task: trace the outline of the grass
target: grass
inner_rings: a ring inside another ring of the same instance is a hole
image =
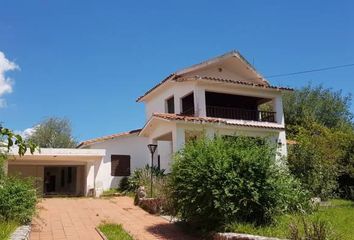
[[[103,223],[98,227],[101,232],[109,239],[107,240],[133,240],[133,238],[123,229],[121,225],[108,223]]]
[[[264,236],[284,238],[289,237],[289,225],[293,223],[298,223],[301,227],[303,219],[307,221],[312,221],[317,222],[322,221],[326,223],[333,234],[333,238],[337,237],[335,238],[350,240],[354,240],[354,229],[353,225],[354,221],[354,202],[350,201],[342,200],[331,200],[327,206],[321,206],[317,211],[312,214],[304,216],[302,215],[285,215],[277,218],[274,224],[269,226],[265,226],[257,227],[251,224],[245,224],[237,223],[229,225],[227,228],[228,231],[258,235]]]
[[[109,197],[113,196],[118,193],[120,192],[116,189],[112,188],[108,190],[105,190],[101,195],[101,197]]]
[[[134,192],[126,191],[121,191],[118,189],[108,189],[110,190],[105,190],[101,195],[101,197],[106,197],[110,198],[108,197],[121,196],[126,196],[134,198],[135,194]]]
[[[13,231],[18,227],[18,224],[15,222],[8,222],[0,221],[0,239],[8,239]]]

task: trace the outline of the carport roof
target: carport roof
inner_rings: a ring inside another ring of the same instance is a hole
[[[16,148],[12,148],[8,153],[10,161],[11,160],[62,160],[83,161],[87,161],[98,160],[105,156],[106,152],[105,149],[84,149],[52,148],[41,148],[40,150],[36,150],[32,155],[29,151],[23,156],[19,156],[18,152]]]

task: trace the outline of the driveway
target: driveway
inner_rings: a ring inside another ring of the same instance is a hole
[[[102,239],[94,228],[104,221],[111,223],[115,223],[122,224],[123,228],[131,234],[136,239],[142,240],[149,239],[181,239],[185,240],[194,239],[186,235],[176,226],[161,217],[149,214],[140,208],[133,205],[133,200],[128,197],[118,197],[107,199],[77,198],[50,198],[42,200],[38,205],[39,212],[38,216],[34,219],[30,239],[35,240],[59,239],[66,240],[82,239],[87,240],[100,240]]]

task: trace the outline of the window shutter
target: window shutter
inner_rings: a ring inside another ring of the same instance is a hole
[[[130,176],[130,155],[111,155],[111,176]]]

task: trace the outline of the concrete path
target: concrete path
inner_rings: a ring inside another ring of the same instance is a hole
[[[38,216],[34,219],[30,239],[33,240],[75,240],[79,239],[88,240],[98,240],[102,239],[94,228],[103,222],[122,224],[123,228],[133,236],[136,240],[155,239],[174,239],[189,240],[196,239],[182,233],[178,227],[159,216],[150,215],[140,208],[133,205],[133,200],[128,197],[118,197],[107,199],[77,198],[58,198],[44,199],[38,204],[39,212]]]

